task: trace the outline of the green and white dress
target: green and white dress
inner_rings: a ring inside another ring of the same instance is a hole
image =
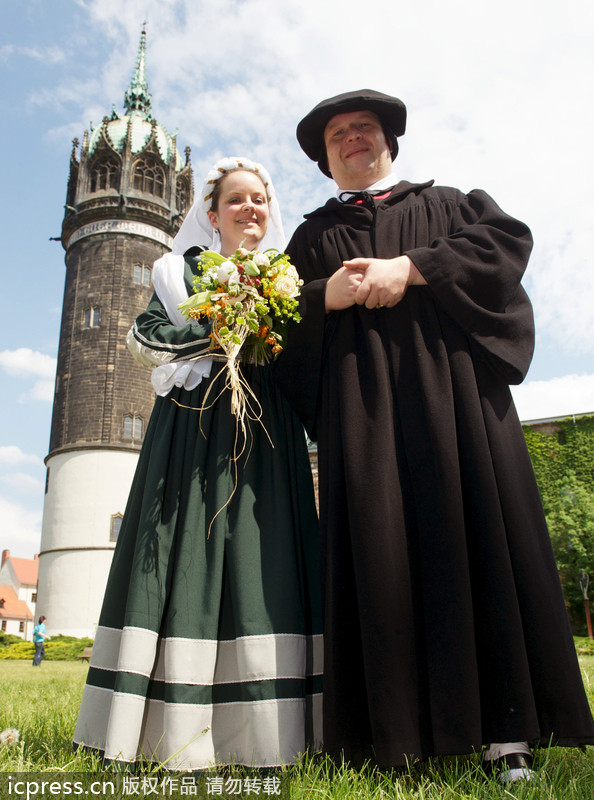
[[[130,763],[142,759],[180,770],[199,770],[219,763],[266,767],[293,762],[306,748],[320,748],[322,648],[317,523],[311,474],[303,429],[273,381],[271,367],[242,364],[242,372],[262,407],[262,424],[252,422],[245,451],[234,465],[236,426],[230,408],[230,392],[223,390],[225,363],[213,360],[209,376],[192,389],[174,385],[167,395],[157,397],[144,441],[114,555],[74,740],[76,744],[100,750],[106,759]],[[134,327],[135,341],[167,358],[195,355],[208,349],[207,326],[172,324],[157,293]],[[200,261],[187,256],[183,265],[186,292]]]

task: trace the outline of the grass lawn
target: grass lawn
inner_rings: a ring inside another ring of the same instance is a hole
[[[500,798],[539,798],[551,800],[594,800],[594,749],[553,748],[536,752],[536,762],[541,778],[538,784],[522,784],[506,790],[494,780],[486,780],[479,769],[480,756],[439,759],[426,763],[413,765],[409,771],[387,774],[372,770],[333,769],[326,759],[314,757],[287,769],[291,796],[297,800],[342,800],[348,798],[371,800],[393,798],[400,800],[494,800]],[[87,663],[44,661],[39,669],[32,668],[30,661],[2,660],[0,664],[0,729],[17,728],[20,734],[18,743],[0,747],[0,771],[28,772],[96,773],[101,771],[101,762],[93,753],[73,752],[71,741],[88,667]],[[585,682],[591,704],[594,709],[594,655],[580,656]]]

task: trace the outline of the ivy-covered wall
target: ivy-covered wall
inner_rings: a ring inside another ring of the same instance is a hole
[[[538,423],[524,427],[524,432],[541,495],[568,608],[575,633],[583,635],[586,631],[586,623],[582,590],[580,584],[580,574],[582,569],[589,575],[591,581],[589,595],[592,600],[592,611],[594,615],[594,414],[545,423]]]

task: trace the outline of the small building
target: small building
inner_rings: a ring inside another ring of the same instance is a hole
[[[25,601],[18,599],[14,589],[10,586],[0,585],[0,627],[3,633],[11,634],[20,636],[27,640],[32,640],[32,635],[34,619],[33,615]]]
[[[27,640],[31,641],[36,608],[39,559],[36,554],[33,559],[18,558],[10,556],[10,550],[3,550],[0,568],[0,628],[4,632],[21,636]]]

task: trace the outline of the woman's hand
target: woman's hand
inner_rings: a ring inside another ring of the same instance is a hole
[[[326,286],[325,301],[326,312],[346,309],[354,305],[357,291],[364,277],[365,271],[354,266],[348,269],[343,266],[336,271],[329,279]]]
[[[408,256],[404,255],[392,259],[358,258],[343,262],[343,267],[358,276],[362,275],[355,293],[354,302],[370,309],[380,307],[392,307],[401,301],[409,285],[426,285],[426,281]]]

